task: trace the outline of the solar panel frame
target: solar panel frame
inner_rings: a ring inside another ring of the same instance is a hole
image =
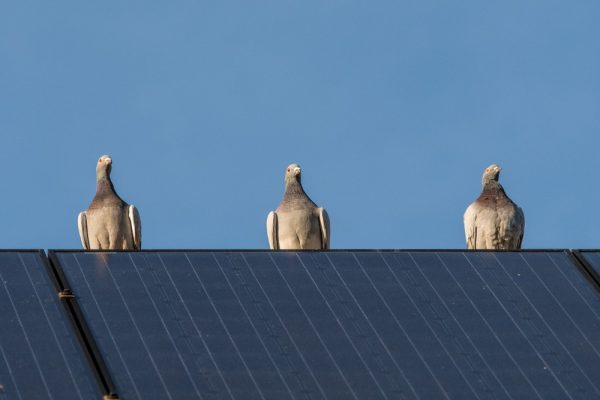
[[[31,304],[40,306],[45,317],[37,321],[46,321],[53,334],[49,337],[54,337],[54,342],[58,346],[63,358],[67,356],[81,356],[80,365],[84,369],[89,366],[86,362],[85,357],[79,348],[78,337],[70,328],[69,315],[62,310],[62,305],[58,305],[56,301],[65,304],[58,297],[54,283],[52,268],[43,249],[0,249],[0,254],[18,254],[29,282],[35,293],[35,299]],[[91,379],[86,383],[92,385],[85,388],[97,394],[98,398],[102,397],[102,392],[95,379],[90,377],[94,374],[93,369],[88,369],[86,377]],[[27,313],[22,315],[17,313],[16,304],[12,305],[24,334],[26,329],[23,320],[36,317],[36,315]],[[79,383],[75,383],[75,376],[68,365],[76,360],[66,359],[67,368],[79,395],[88,395],[92,393],[81,393]],[[40,271],[31,266],[23,259],[23,255],[33,255],[40,264]],[[49,381],[44,384],[49,398],[57,393],[54,387],[57,383],[53,381]],[[6,279],[3,283],[7,295],[11,295],[7,286],[12,283]],[[31,341],[26,337],[33,357],[37,359]],[[45,330],[35,329],[36,335],[45,334]],[[69,350],[63,347],[67,345],[71,339],[71,345],[76,346]],[[59,361],[53,362],[53,367],[62,368]],[[17,384],[13,379],[11,372],[11,385],[17,389]],[[42,374],[41,366],[36,359],[37,370]],[[0,396],[3,398],[5,388],[1,387]],[[6,359],[3,353],[3,361],[10,368]],[[70,339],[61,335],[73,334]],[[35,397],[44,395],[39,392],[35,392]],[[22,398],[21,393],[16,392],[17,398]],[[1,269],[0,276],[5,273],[6,269]],[[31,276],[32,272],[36,272],[37,276]],[[54,312],[58,312],[58,320],[54,320],[57,316]],[[29,384],[29,389],[37,386]],[[22,294],[27,295],[26,287]],[[49,298],[50,295],[53,300],[48,303]],[[63,394],[63,398],[70,398]],[[65,330],[61,332],[61,327]]]
[[[317,251],[280,251],[272,253],[273,254],[290,253],[294,253],[310,255],[311,253],[318,254],[327,254],[334,255],[340,253],[354,252],[371,253],[375,254],[376,253],[386,254],[403,253],[409,252],[417,254],[422,253],[436,253],[434,252],[453,253],[475,254],[480,253],[514,253],[516,252],[505,251],[507,252],[499,251],[477,251],[453,250],[432,250],[428,249],[406,250],[385,249],[383,250],[333,250],[326,253],[321,252]],[[205,249],[207,250],[145,250],[140,253],[185,253],[185,252],[189,253],[204,254],[208,255],[213,254],[220,255],[218,254],[229,253],[243,252],[248,254],[259,253],[265,253],[267,252],[264,250],[211,250]],[[589,275],[586,268],[582,264],[578,258],[569,250],[551,249],[553,250],[526,250],[519,252],[524,254],[537,253],[560,253],[565,254],[573,265],[582,272],[584,277],[589,280]],[[231,282],[226,278],[225,280],[232,290],[235,295],[236,300],[242,305],[242,300],[238,296],[238,295],[231,285]],[[352,340],[348,337],[348,333],[344,331],[344,335],[347,337],[345,338],[351,342],[351,346],[357,354],[360,354],[356,347],[356,343],[352,343]],[[51,259],[56,259],[56,265],[60,264],[53,251],[50,251]],[[326,299],[327,295],[319,290],[316,292],[324,299]],[[71,252],[78,253],[82,253],[82,251],[57,251],[60,253],[67,253]],[[467,385],[471,384],[470,383],[469,379],[463,378]],[[357,396],[355,393],[350,395],[355,398],[362,398],[361,396]],[[359,360],[359,363],[367,363],[366,359],[362,359],[364,360]],[[301,293],[297,296],[305,296],[306,298],[307,293]],[[120,253],[122,252],[109,251],[105,251],[108,253]],[[377,330],[372,325],[371,327],[377,335]],[[316,333],[319,330],[313,326],[312,328]],[[308,317],[305,311],[302,310],[301,313]],[[319,287],[314,280],[315,278],[312,279],[315,286]],[[246,310],[244,310],[249,320],[251,319],[248,315]],[[216,255],[215,259],[218,265],[219,263]],[[255,332],[257,328],[251,324]],[[337,314],[330,308],[333,315]],[[215,295],[219,295],[218,289],[215,293]],[[265,342],[261,345],[266,348]],[[231,336],[231,331],[226,334]],[[66,288],[68,288],[68,285],[62,285]],[[309,370],[308,365],[305,361],[305,364]],[[207,289],[202,288],[206,293]],[[83,315],[78,316],[83,319]],[[321,324],[324,322],[320,321],[319,324]],[[130,253],[126,251],[122,253]],[[279,267],[279,263],[275,265]],[[288,285],[288,289],[292,290]],[[330,307],[332,303],[328,303]],[[248,365],[244,368],[248,369]],[[360,313],[361,312],[365,313],[361,309]],[[593,280],[589,282],[594,283]],[[295,301],[299,303],[298,299]],[[381,339],[378,340],[383,343]],[[220,265],[219,268],[223,268]],[[356,300],[357,299],[353,300],[357,303]],[[90,334],[89,330],[87,334]],[[318,382],[316,386],[319,386]],[[62,280],[65,282],[67,280]],[[354,295],[351,293],[352,297]],[[545,324],[545,322],[541,325]]]

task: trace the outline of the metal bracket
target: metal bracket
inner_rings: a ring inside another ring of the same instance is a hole
[[[58,295],[59,299],[63,300],[67,299],[71,299],[75,298],[75,295],[68,289],[66,289],[58,293]]]

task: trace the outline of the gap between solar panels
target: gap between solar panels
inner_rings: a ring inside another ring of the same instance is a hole
[[[86,321],[76,300],[76,296],[68,285],[68,281],[60,268],[54,251],[50,250],[47,257],[48,272],[52,279],[58,292],[57,294],[67,311],[74,329],[88,361],[93,369],[96,378],[104,393],[103,400],[119,400],[114,384],[109,374],[105,363],[96,346]]]
[[[578,250],[573,250],[569,252],[576,261],[575,263],[581,271],[590,281],[596,289],[600,291],[600,258],[598,258],[600,254],[600,250],[587,250],[582,249]],[[598,260],[593,260],[595,256]]]

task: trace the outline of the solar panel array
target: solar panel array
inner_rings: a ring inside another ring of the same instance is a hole
[[[0,399],[100,399],[102,394],[96,382],[93,372],[85,358],[75,332],[64,307],[60,303],[56,289],[48,273],[45,254],[37,251],[22,251],[18,252],[0,252],[0,313],[2,320],[0,324]]]
[[[445,399],[579,399],[600,398],[600,295],[575,263],[570,252],[479,252],[335,251],[329,252],[191,251],[181,252],[94,253],[56,252],[50,255],[73,292],[91,338],[116,391],[124,399]]]

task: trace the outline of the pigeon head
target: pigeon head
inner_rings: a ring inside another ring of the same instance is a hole
[[[498,182],[500,173],[501,171],[501,167],[495,164],[491,165],[485,169],[482,178],[482,182],[483,186],[485,186],[490,183],[494,182]]]
[[[286,170],[285,176],[285,180],[286,186],[294,182],[301,183],[301,167],[297,164],[293,163],[288,166]]]
[[[110,156],[106,155],[102,155],[99,159],[97,163],[96,170],[97,179],[105,178],[109,178],[112,166],[112,159]]]

